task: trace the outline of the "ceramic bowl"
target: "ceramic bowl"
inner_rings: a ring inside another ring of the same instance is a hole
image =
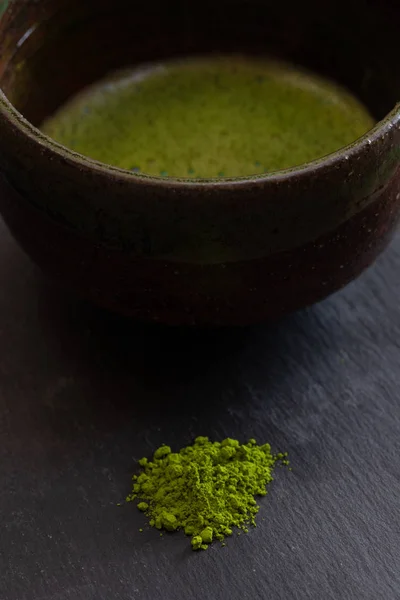
[[[322,11],[320,0],[298,2],[259,0],[156,1],[149,3],[100,0],[4,0],[0,4],[0,146],[0,211],[17,240],[46,273],[98,304],[137,319],[174,324],[222,325],[261,322],[320,300],[357,277],[386,246],[398,222],[400,202],[400,107],[400,70],[397,26],[400,12],[393,2],[353,0],[326,1]],[[36,127],[72,94],[114,69],[155,60],[215,51],[270,54],[304,66],[346,85],[369,109],[379,124],[354,144],[311,164],[269,175],[231,180],[190,181],[141,176],[102,164],[64,148],[42,134]]]

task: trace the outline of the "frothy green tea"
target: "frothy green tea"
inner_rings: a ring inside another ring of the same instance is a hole
[[[53,116],[43,123],[42,130],[59,143],[93,159],[138,173],[184,178],[236,177],[267,173],[300,165],[331,153],[355,141],[373,127],[374,121],[364,106],[345,89],[325,79],[287,64],[264,59],[250,59],[235,56],[190,59],[121,72],[88,88],[61,107]]]

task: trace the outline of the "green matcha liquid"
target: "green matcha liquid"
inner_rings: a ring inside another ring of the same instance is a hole
[[[42,130],[61,144],[98,161],[136,172],[182,178],[206,178],[246,176],[271,172],[296,166],[327,155],[353,142],[372,128],[375,123],[364,107],[349,92],[329,81],[286,64],[263,59],[250,59],[235,56],[191,59],[122,72],[87,89],[64,105],[42,125]]]

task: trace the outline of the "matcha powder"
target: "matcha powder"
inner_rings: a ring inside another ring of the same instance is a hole
[[[144,458],[139,461],[142,470],[141,474],[133,476],[133,492],[127,497],[127,501],[139,500],[137,507],[147,515],[150,525],[160,530],[174,531],[180,528],[190,537],[193,550],[206,549],[213,540],[223,541],[225,537],[231,535],[234,526],[246,532],[249,525],[256,526],[255,517],[259,509],[255,496],[266,496],[268,484],[273,480],[273,470],[277,463],[288,465],[287,454],[272,454],[270,444],[258,445],[254,439],[243,445],[236,440],[228,438],[221,442],[212,442],[206,437],[198,437],[192,445],[173,453],[170,447],[165,445],[157,449],[152,460]]]

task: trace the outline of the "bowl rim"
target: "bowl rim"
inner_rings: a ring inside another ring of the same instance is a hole
[[[394,127],[400,127],[400,102],[380,121],[362,136],[353,142],[324,157],[293,167],[265,174],[226,178],[221,177],[198,179],[147,175],[143,173],[137,173],[101,162],[74,151],[60,144],[42,132],[28,120],[18,111],[0,88],[0,133],[2,122],[37,144],[41,151],[45,150],[55,158],[68,162],[71,166],[75,166],[79,171],[86,170],[104,175],[132,185],[139,184],[151,185],[161,188],[175,188],[184,189],[188,191],[198,189],[207,190],[216,188],[220,190],[245,187],[256,184],[263,185],[276,183],[303,176],[319,174],[329,168],[338,168],[343,161],[347,162],[363,154],[366,149],[370,150],[373,144],[386,137]]]

